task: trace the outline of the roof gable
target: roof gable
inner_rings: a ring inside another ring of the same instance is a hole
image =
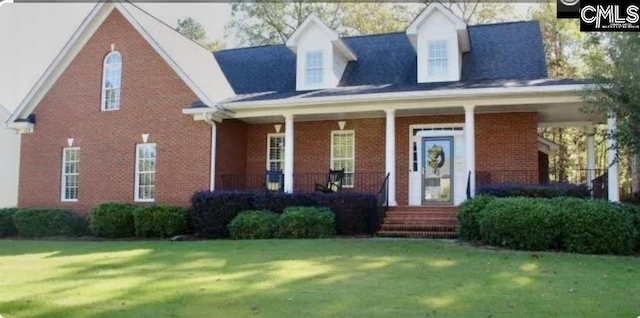
[[[217,102],[234,95],[232,89],[215,59],[208,50],[181,35],[171,28],[129,2],[99,2],[91,11],[60,52],[48,67],[8,121],[10,126],[18,120],[26,118],[37,106],[88,41],[103,23],[113,10],[118,10],[186,84],[202,102],[210,106],[215,106]]]
[[[313,13],[310,13],[303,22],[291,35],[285,44],[290,50],[296,53],[298,44],[302,41],[306,32],[310,29],[315,27],[319,29],[341,54],[342,54],[349,60],[356,60],[357,56],[339,36],[338,33],[331,29],[325,24]]]

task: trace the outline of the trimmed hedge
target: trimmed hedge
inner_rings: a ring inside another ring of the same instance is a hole
[[[13,218],[16,227],[20,236],[29,237],[71,236],[78,236],[82,234],[86,231],[86,224],[84,220],[74,212],[66,209],[44,209],[35,208],[31,209],[20,209],[15,214]]]
[[[236,216],[228,226],[231,238],[236,239],[267,239],[274,238],[277,229],[279,216],[273,212],[267,211],[245,211]]]
[[[135,228],[135,232],[136,236],[145,237],[157,237],[161,238],[168,237],[172,237],[177,235],[184,234],[188,231],[189,209],[181,207],[155,205],[153,206],[139,207],[133,211],[133,217]]]
[[[632,214],[622,205],[608,202],[603,200],[583,200],[566,198],[552,200],[553,206],[562,212],[562,231],[561,239],[564,249],[570,252],[589,254],[620,254],[624,255],[631,254],[636,244],[636,231]]]
[[[278,227],[276,236],[279,238],[299,239],[306,238],[325,238],[332,237],[335,233],[334,214],[330,209],[326,208],[302,207],[288,207],[278,220]]]
[[[459,232],[466,233],[461,239],[476,240],[477,229],[484,244],[527,250],[563,250],[571,252],[590,254],[631,254],[634,248],[640,251],[640,208],[606,201],[574,198],[557,198],[551,199],[529,198],[497,198],[492,200],[484,197],[477,197],[461,206],[461,219]]]
[[[458,235],[460,239],[475,241],[481,240],[481,234],[479,220],[481,213],[485,208],[489,204],[495,199],[492,196],[480,195],[471,200],[467,200],[460,205],[457,217],[458,217]]]
[[[109,238],[120,238],[131,237],[135,235],[133,212],[139,207],[137,205],[122,203],[106,203],[97,206],[89,213],[89,222],[91,231],[97,236]]]
[[[510,198],[512,199],[493,200],[486,206],[479,220],[480,232],[483,242],[490,245],[507,247],[522,250],[540,251],[557,248],[559,233],[559,213],[545,200],[526,198]]]
[[[252,210],[267,210],[281,215],[286,207],[295,206],[326,207],[332,210],[335,216],[335,229],[338,235],[356,235],[371,234],[375,231],[374,227],[378,213],[377,208],[377,199],[375,195],[367,193],[336,193],[332,194],[314,193],[298,193],[294,194],[278,193],[250,192],[205,191],[196,193],[192,196],[191,219],[191,225],[196,235],[201,237],[214,238],[229,237],[228,225],[240,212]]]
[[[3,209],[0,209],[0,237],[15,236],[19,234],[13,220],[13,217],[18,210],[17,208],[7,208]]]
[[[562,197],[590,198],[590,193],[588,188],[585,184],[579,185],[564,183],[550,183],[552,184],[540,185],[506,184],[494,185],[487,185],[479,188],[476,193],[479,195],[485,195],[502,198],[511,197],[551,198]]]

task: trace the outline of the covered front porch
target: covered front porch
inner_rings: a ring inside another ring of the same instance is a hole
[[[211,186],[212,190],[271,190],[266,171],[282,171],[281,187],[275,190],[286,192],[313,192],[317,184],[327,184],[329,170],[344,169],[346,174],[342,191],[378,193],[381,189],[386,190],[389,206],[456,206],[475,194],[477,187],[508,183],[538,184],[555,181],[540,162],[540,151],[544,146],[537,131],[541,126],[568,125],[592,129],[593,125],[607,122],[609,129],[615,129],[615,119],[587,115],[581,111],[582,103],[573,84],[555,87],[528,87],[524,89],[480,89],[473,95],[473,89],[455,90],[458,95],[429,92],[409,93],[391,98],[373,98],[366,101],[317,101],[311,98],[287,101],[233,102],[225,105],[225,118],[217,117],[220,113],[209,108],[191,108],[183,111],[196,119],[207,120],[212,124],[213,145]],[[583,169],[572,180],[557,180],[585,183],[593,188],[594,181],[607,181],[600,188],[612,202],[619,199],[616,163],[610,165],[605,173],[597,170],[590,158]],[[614,162],[615,152],[609,151],[607,161]],[[592,146],[587,148],[587,157],[594,158]]]

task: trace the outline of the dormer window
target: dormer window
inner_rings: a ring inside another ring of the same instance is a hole
[[[439,40],[435,41],[428,41],[428,77],[442,77],[447,76],[448,72],[448,49],[446,40]]]
[[[348,63],[357,59],[356,55],[334,30],[332,30],[326,25],[312,12],[286,41],[286,45],[290,50],[296,54],[296,90],[300,91],[325,89],[334,88],[338,86],[346,69]]]
[[[323,51],[312,51],[306,53],[306,70],[305,81],[307,85],[317,85],[323,83]]]

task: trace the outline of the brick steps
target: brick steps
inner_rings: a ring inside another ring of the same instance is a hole
[[[456,238],[458,233],[454,232],[428,231],[379,231],[377,234],[378,237],[397,238],[436,238],[440,239],[451,238]]]
[[[414,206],[399,206],[395,207],[390,207],[383,222],[381,229],[376,236],[383,237],[414,238],[455,238],[457,227],[457,207],[445,206],[441,207],[435,206],[430,207]]]

